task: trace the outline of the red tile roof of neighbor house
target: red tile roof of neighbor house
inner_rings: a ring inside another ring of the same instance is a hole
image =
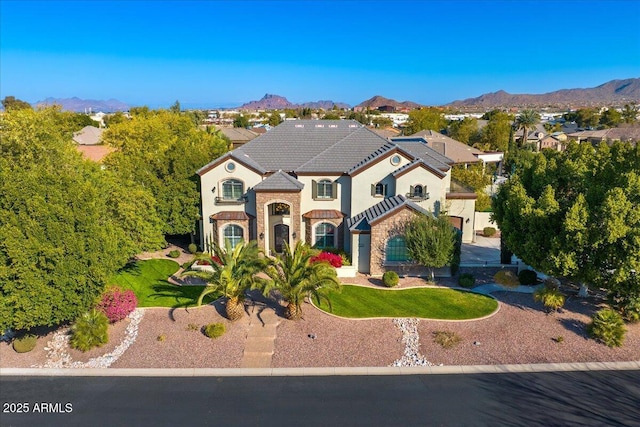
[[[77,145],[78,151],[82,153],[83,157],[89,160],[97,162],[101,162],[106,156],[115,150],[115,148],[105,145]]]

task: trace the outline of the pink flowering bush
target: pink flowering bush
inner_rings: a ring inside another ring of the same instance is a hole
[[[340,268],[343,264],[343,260],[341,256],[337,254],[335,254],[328,252],[321,252],[319,255],[313,256],[310,260],[311,263],[320,262],[327,262],[331,265],[336,268]]]
[[[207,259],[201,259],[196,261],[196,265],[213,265],[213,263],[220,265],[222,265],[222,262],[218,256],[215,255],[211,257],[211,260]]]
[[[122,290],[116,287],[113,287],[104,292],[99,303],[97,304],[96,309],[104,313],[107,317],[110,323],[114,323],[127,317],[137,306],[137,298],[132,290]]]

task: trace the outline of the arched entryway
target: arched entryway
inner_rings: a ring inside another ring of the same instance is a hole
[[[282,254],[285,242],[289,246],[289,226],[285,224],[277,224],[273,226],[274,245],[274,249],[273,247],[274,252]]]

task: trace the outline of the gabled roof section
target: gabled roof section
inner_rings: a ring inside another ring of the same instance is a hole
[[[410,201],[400,194],[392,197],[385,199],[377,204],[355,216],[347,219],[347,226],[351,231],[358,230],[369,230],[371,225],[394,212],[405,207],[408,207],[417,212],[427,215],[429,212],[415,203]]]
[[[398,147],[394,144],[387,141],[385,144],[365,157],[360,156],[361,160],[357,163],[351,168],[347,172],[349,175],[353,174],[362,168],[374,162],[388,154],[397,150]],[[413,157],[407,153],[403,153],[410,158]]]
[[[422,167],[432,172],[441,178],[444,178],[446,175],[446,173],[439,169],[435,168],[430,164],[426,162],[420,158],[418,158],[405,165],[401,167],[392,173],[393,176],[396,177],[400,176],[418,167]]]
[[[100,128],[94,126],[88,125],[81,130],[73,133],[73,139],[77,144],[82,145],[97,145],[101,143],[102,134],[104,130]]]
[[[228,160],[234,160],[238,162],[260,174],[263,174],[267,172],[263,167],[247,156],[238,156],[235,149],[234,151],[228,152],[209,163],[196,171],[199,176],[201,176],[222,163]]]
[[[406,141],[415,141],[416,138],[420,138],[426,143],[428,147],[440,154],[450,159],[455,163],[475,163],[479,161],[477,155],[482,153],[482,151],[435,131],[429,130],[424,130],[407,137],[392,138],[395,141],[402,141],[403,138]]]
[[[271,191],[294,192],[300,191],[304,188],[304,184],[281,170],[279,170],[266,178],[258,184],[253,187],[254,191]]]

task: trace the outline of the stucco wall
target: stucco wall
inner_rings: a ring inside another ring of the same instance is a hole
[[[475,234],[475,200],[471,199],[447,199],[445,205],[448,216],[463,217],[462,242],[467,243],[472,242]]]

